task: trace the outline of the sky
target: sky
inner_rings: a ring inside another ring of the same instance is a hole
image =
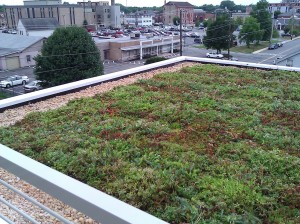
[[[126,2],[127,2],[127,6],[136,6],[140,7],[147,6],[161,6],[164,4],[164,0],[115,0],[116,3],[118,3],[122,4],[126,6]],[[211,0],[207,1],[203,0],[171,0],[174,1],[187,1],[193,5],[200,6],[204,4],[208,4],[219,5],[221,1],[222,0]],[[0,0],[0,5],[4,4],[7,5],[23,5],[23,0]],[[255,4],[259,1],[257,0],[234,0],[234,3],[238,5],[240,4],[243,5]],[[83,0],[63,0],[63,2],[65,1],[71,3],[76,3],[79,1],[85,1]],[[282,1],[280,0],[271,0],[268,2],[273,3],[278,3]],[[100,0],[91,0],[95,2]],[[86,2],[89,0],[85,0]],[[169,0],[167,0],[168,3]]]

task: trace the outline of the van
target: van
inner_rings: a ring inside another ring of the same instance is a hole
[[[202,40],[199,38],[195,38],[194,41],[194,43],[202,44]]]

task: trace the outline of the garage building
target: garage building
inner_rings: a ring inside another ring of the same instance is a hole
[[[12,70],[17,69],[23,67],[34,66],[35,64],[34,58],[41,50],[43,43],[47,38],[41,37],[28,36],[16,35],[12,34],[0,33],[0,70]]]

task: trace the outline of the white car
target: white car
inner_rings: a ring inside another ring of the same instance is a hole
[[[214,52],[209,52],[211,53],[206,53],[206,56],[209,58],[223,58],[224,57],[223,54],[219,54]]]
[[[1,81],[0,82],[0,86],[4,88],[8,88],[12,86],[19,85],[25,85],[28,81],[29,83],[29,78],[27,76],[23,76],[16,75],[8,77]]]

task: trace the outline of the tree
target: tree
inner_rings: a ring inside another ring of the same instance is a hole
[[[260,28],[264,31],[262,38],[264,41],[270,40],[271,35],[272,23],[271,14],[267,11],[268,5],[269,3],[265,0],[260,0],[256,5],[250,15],[257,19],[257,20],[260,24]]]
[[[76,27],[67,27],[65,28],[57,28],[54,32],[43,45],[41,52],[41,54],[35,57],[36,63],[36,67],[34,71],[37,79],[42,81],[44,86],[54,86],[80,80],[104,74],[103,73],[103,66],[100,60],[100,53],[91,36],[84,28]]]
[[[227,0],[223,0],[225,1],[221,1],[220,6],[220,8],[230,10],[228,11],[233,11],[235,7],[235,3],[233,1]]]
[[[223,50],[228,49],[228,47],[230,39],[229,37],[231,36],[236,27],[232,24],[231,19],[229,23],[228,20],[228,16],[218,16],[216,20],[208,26],[206,33],[206,36],[204,36],[203,43],[207,49],[211,48],[217,50],[217,53],[220,53],[223,48]]]
[[[88,24],[87,20],[85,19],[84,18],[83,25],[83,26],[87,26]]]
[[[274,19],[277,19],[278,17],[281,13],[279,10],[275,10],[277,11],[274,11]]]
[[[173,19],[173,24],[177,26],[180,25],[180,18],[177,16],[176,15]]]
[[[242,17],[238,16],[236,20],[235,21],[238,26],[241,25],[243,25],[244,22]]]
[[[257,19],[251,16],[247,18],[246,18],[242,29],[239,34],[240,42],[245,42],[248,48],[250,47],[250,43],[256,42],[256,44],[258,44],[262,37],[263,31],[260,30],[260,25],[257,20]]]

